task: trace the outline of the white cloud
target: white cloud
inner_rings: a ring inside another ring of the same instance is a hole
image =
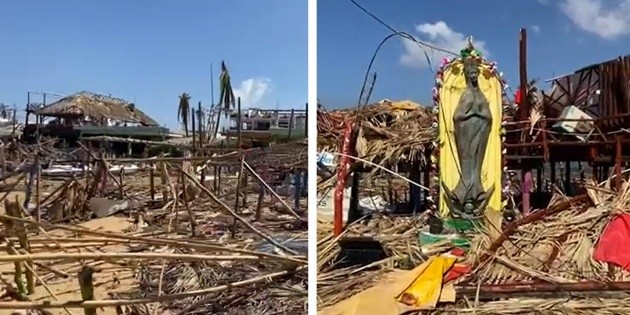
[[[546,5],[550,3],[549,2],[548,0],[537,0],[538,3],[542,5]]]
[[[615,5],[605,8],[602,0],[562,0],[560,7],[561,11],[579,28],[587,32],[595,34],[605,39],[613,39],[625,35],[630,34],[630,0],[617,0]]]
[[[534,32],[534,33],[539,34],[540,34],[541,29],[540,26],[536,25],[532,25],[531,28]]]
[[[443,21],[439,21],[434,24],[428,23],[421,24],[416,26],[416,30],[419,35],[417,39],[433,46],[457,53],[467,45],[467,36],[452,29]],[[414,67],[424,67],[429,66],[423,51],[415,42],[403,38],[404,53],[400,58],[400,62],[404,65]],[[443,52],[425,48],[432,64],[436,65],[443,58],[451,55]],[[485,46],[485,42],[473,38],[474,42],[475,48],[480,50],[486,57],[489,53]]]
[[[271,90],[271,80],[267,78],[250,78],[242,81],[239,87],[233,90],[236,98],[241,97],[241,105],[244,107],[261,107],[260,102],[267,96],[268,96]]]

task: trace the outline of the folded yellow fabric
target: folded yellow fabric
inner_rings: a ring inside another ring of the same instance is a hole
[[[410,271],[404,271],[400,270],[392,272],[376,285],[330,307],[320,310],[317,314],[324,315],[399,315],[410,311],[427,309],[435,307],[438,302],[455,302],[455,290],[452,282],[442,288],[442,279],[444,275],[455,263],[456,258],[437,256]],[[417,302],[413,305],[399,303],[399,299],[405,294]]]

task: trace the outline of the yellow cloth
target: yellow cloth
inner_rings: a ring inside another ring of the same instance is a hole
[[[319,315],[399,315],[407,312],[433,308],[439,302],[455,302],[455,290],[452,282],[442,287],[442,274],[449,270],[446,266],[454,264],[455,258],[439,256],[433,258],[410,271],[397,270],[389,274],[378,284],[334,305],[323,309],[318,312]],[[420,306],[414,305],[410,306],[398,302],[396,298],[406,292],[423,295],[421,288],[434,294],[423,294],[432,299],[417,299],[424,304]],[[439,277],[435,271],[445,270]]]
[[[420,271],[414,281],[403,291],[397,297],[397,301],[410,306],[421,308],[433,308],[439,302],[443,286],[443,279],[445,275],[452,267],[456,261],[456,258],[443,256],[433,256],[428,261],[423,264],[424,268]]]

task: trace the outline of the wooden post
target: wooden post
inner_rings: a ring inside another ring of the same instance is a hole
[[[216,166],[213,166],[213,189],[216,195],[218,192],[218,166],[214,165]]]
[[[425,145],[425,149],[424,153],[425,157],[423,185],[427,188],[431,188],[431,180],[432,156],[434,148],[428,149]],[[430,191],[424,191],[424,197],[425,207],[428,206],[428,199],[431,195]]]
[[[124,186],[123,182],[124,178],[124,165],[122,164],[120,165],[119,178],[119,184],[120,182],[119,189],[119,197],[122,201],[124,198]]]
[[[160,167],[162,196],[162,205],[165,206],[168,204],[169,198],[168,190],[169,186],[168,177],[167,171],[168,171],[164,163],[166,162],[159,162]],[[162,158],[164,154],[160,154],[160,158]]]
[[[237,99],[237,147],[239,151],[240,152],[242,145],[242,125],[241,106],[241,99],[239,96]]]
[[[189,201],[188,190],[186,186],[186,179],[184,174],[184,170],[183,166],[180,172],[180,178],[182,185],[182,189],[184,201],[184,205],[189,217],[189,220],[191,228],[191,237],[195,237],[196,233],[196,225],[194,216],[189,204]]]
[[[25,126],[28,125],[28,120],[30,113],[30,92],[27,92],[27,102],[26,109],[25,122]]]
[[[262,181],[259,185],[260,189],[258,197],[255,215],[255,220],[259,222],[262,221],[262,204],[264,200],[265,191],[265,187]],[[268,180],[267,176],[268,174],[268,165],[264,165],[262,174],[261,179],[262,177],[263,181]]]
[[[353,124],[351,121],[347,120],[344,124],[344,133],[342,145],[342,153],[345,154],[340,157],[339,164],[337,168],[337,180],[334,193],[334,225],[333,230],[334,236],[338,236],[342,233],[343,227],[343,198],[347,174],[350,161],[347,155],[351,153],[352,150],[351,145],[352,140]]]
[[[94,292],[93,279],[94,269],[89,266],[84,266],[78,274],[78,278],[79,282],[82,299],[84,301],[90,301],[94,300]],[[84,308],[84,315],[96,315],[96,308]]]
[[[526,29],[520,29],[519,48],[519,71],[521,102],[519,105],[518,112],[519,121],[523,123],[529,119],[529,104],[527,96],[528,89],[527,66],[527,36]],[[530,195],[532,188],[533,181],[531,167],[528,163],[521,159],[522,173],[522,202],[523,214],[528,215],[530,208]],[[525,137],[527,137],[527,131],[522,131],[520,137],[522,141],[525,141]],[[525,155],[528,154],[524,148],[520,154]]]
[[[26,227],[23,221],[14,221],[9,224],[9,229],[13,234],[17,236],[21,248],[28,253],[30,253],[30,244],[28,238]],[[6,198],[4,202],[6,213],[10,216],[20,218],[24,218],[24,214],[17,201],[14,202],[7,199]],[[32,262],[24,262],[27,267],[25,272],[26,276],[27,286],[27,292],[29,295],[34,294],[35,286],[35,280],[33,270],[33,266]]]
[[[196,151],[196,138],[195,134],[196,134],[195,122],[196,118],[194,106],[191,111],[191,118],[192,136],[192,148],[193,156]]]
[[[85,171],[85,187],[89,187],[90,179],[90,165],[92,153],[91,154],[92,147],[92,143],[89,141],[87,141],[87,153],[85,161],[85,167],[84,165]]]
[[[239,211],[239,198],[241,191],[241,184],[243,176],[244,168],[244,158],[241,154],[240,168],[238,176],[236,189],[235,204],[234,210],[238,215]],[[235,218],[232,225],[232,237],[235,237],[237,228],[238,221]],[[240,105],[239,108],[240,110]]]
[[[294,109],[291,109],[290,119],[289,122],[288,139],[291,139],[292,131],[293,127],[294,113]]]
[[[204,187],[207,186],[206,183],[206,172],[207,166],[205,163],[200,166],[202,166],[200,171],[201,171],[200,175],[200,179],[202,184]]]
[[[308,137],[308,101],[305,106],[305,117],[304,130],[305,128],[304,135],[306,137]]]
[[[39,222],[41,221],[41,201],[40,203],[41,197],[41,171],[42,169],[41,164],[41,160],[39,156],[40,154],[39,150],[38,149],[36,160],[36,186],[35,199],[36,207],[35,212],[36,221]],[[37,234],[39,234],[39,231],[37,231]]]
[[[616,144],[615,149],[615,184],[617,191],[620,191],[622,184],[622,149],[621,136],[617,135],[615,137]]]
[[[198,102],[197,117],[197,127],[199,131],[198,142],[198,147],[201,149],[203,145],[205,140],[203,126],[202,122],[202,118],[201,101]]]
[[[22,262],[16,261],[14,264],[15,271],[14,272],[14,281],[16,285],[17,293],[24,296],[27,295],[27,290],[24,285],[23,278],[23,269]],[[13,240],[9,239],[7,242],[7,253],[10,255],[14,255],[16,251]]]
[[[151,162],[149,166],[149,171],[150,191],[151,201],[155,200],[155,192],[156,194],[155,185],[155,178],[154,180],[155,174],[155,163],[153,162]]]

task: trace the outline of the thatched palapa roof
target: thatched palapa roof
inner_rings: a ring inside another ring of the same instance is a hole
[[[133,103],[120,99],[88,92],[83,91],[63,98],[58,101],[36,110],[35,113],[39,115],[56,117],[61,116],[88,116],[91,120],[100,121],[107,118],[120,121],[140,123],[146,126],[155,126],[159,125],[157,122],[138,109]]]

